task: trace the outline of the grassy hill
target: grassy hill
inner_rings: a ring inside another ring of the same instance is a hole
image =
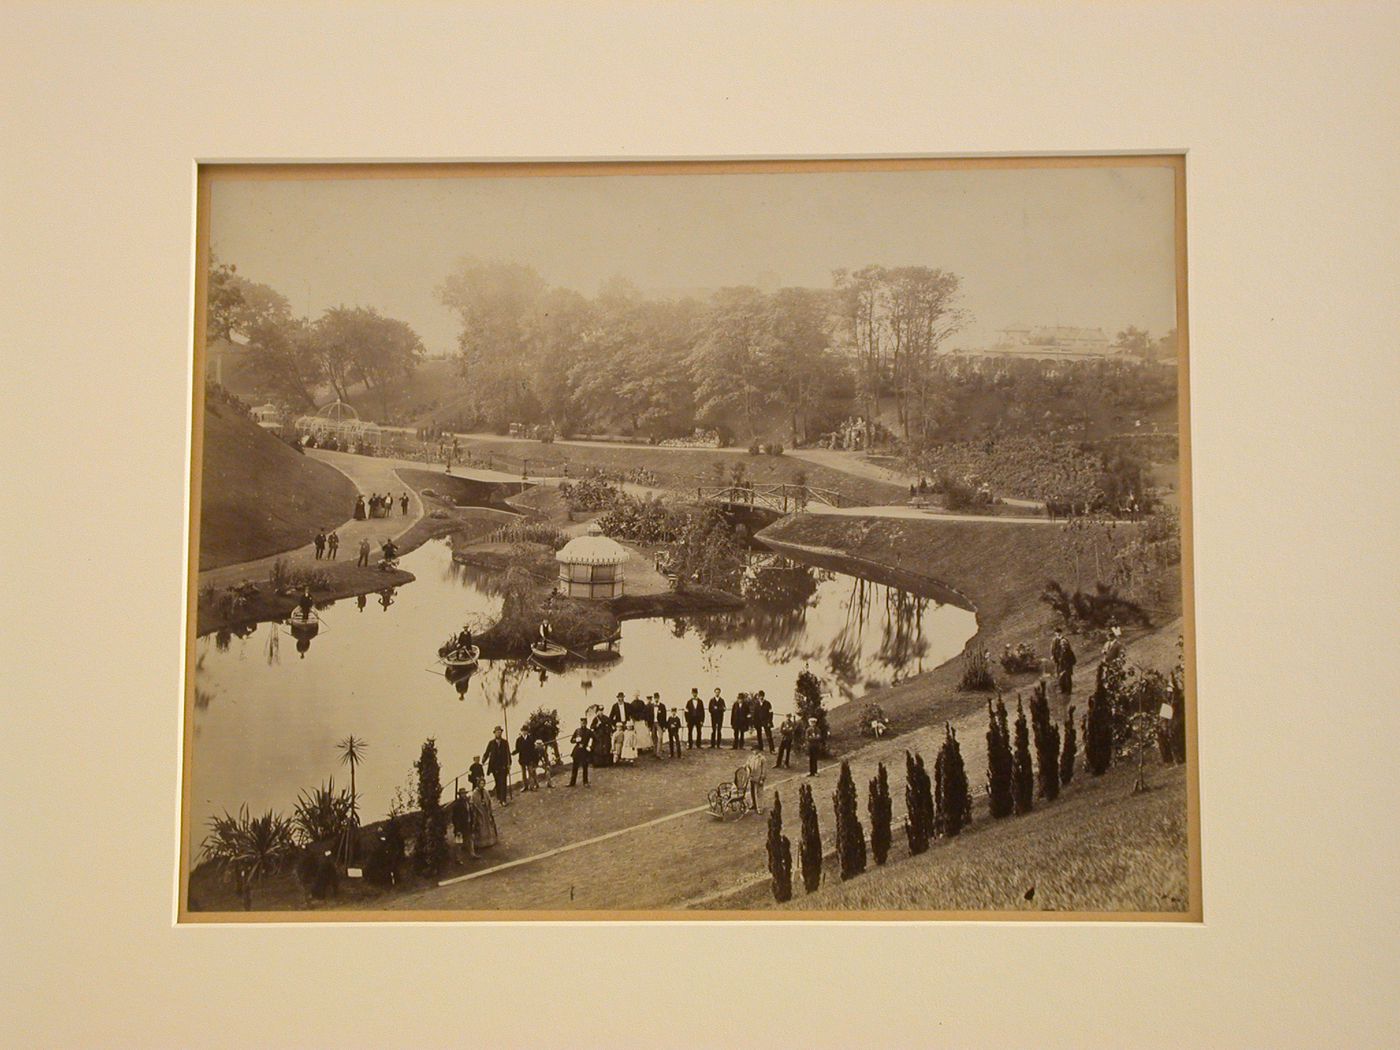
[[[307,544],[318,528],[337,526],[350,516],[357,490],[348,478],[330,466],[307,457],[255,425],[230,406],[211,399],[205,408],[201,503],[200,570],[251,560]]]

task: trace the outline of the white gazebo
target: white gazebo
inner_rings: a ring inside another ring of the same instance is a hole
[[[599,526],[594,522],[589,527],[586,535],[578,536],[571,540],[555,554],[559,565],[559,590],[563,595],[574,598],[603,599],[621,596],[624,592],[624,566],[630,555],[625,547],[602,534]]]
[[[380,447],[382,438],[381,429],[372,422],[361,420],[355,409],[347,403],[338,400],[318,410],[315,414],[299,417],[294,425],[299,434],[314,438],[318,444],[329,438],[333,438],[343,447],[351,445]]]

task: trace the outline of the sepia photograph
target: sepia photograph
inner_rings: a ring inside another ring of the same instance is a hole
[[[1193,760],[1182,157],[1142,156],[1074,160],[206,168],[201,171],[181,895],[181,919],[501,917],[1015,917],[1200,919]]]

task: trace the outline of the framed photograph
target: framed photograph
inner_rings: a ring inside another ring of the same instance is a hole
[[[502,919],[1201,919],[1192,661],[1184,157],[1132,157],[338,166],[211,165],[200,170],[180,921]]]

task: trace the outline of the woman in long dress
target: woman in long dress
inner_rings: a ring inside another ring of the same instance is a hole
[[[629,722],[623,726],[623,738],[621,756],[621,762],[631,764],[635,762],[638,754],[637,745],[637,733],[635,723]]]

